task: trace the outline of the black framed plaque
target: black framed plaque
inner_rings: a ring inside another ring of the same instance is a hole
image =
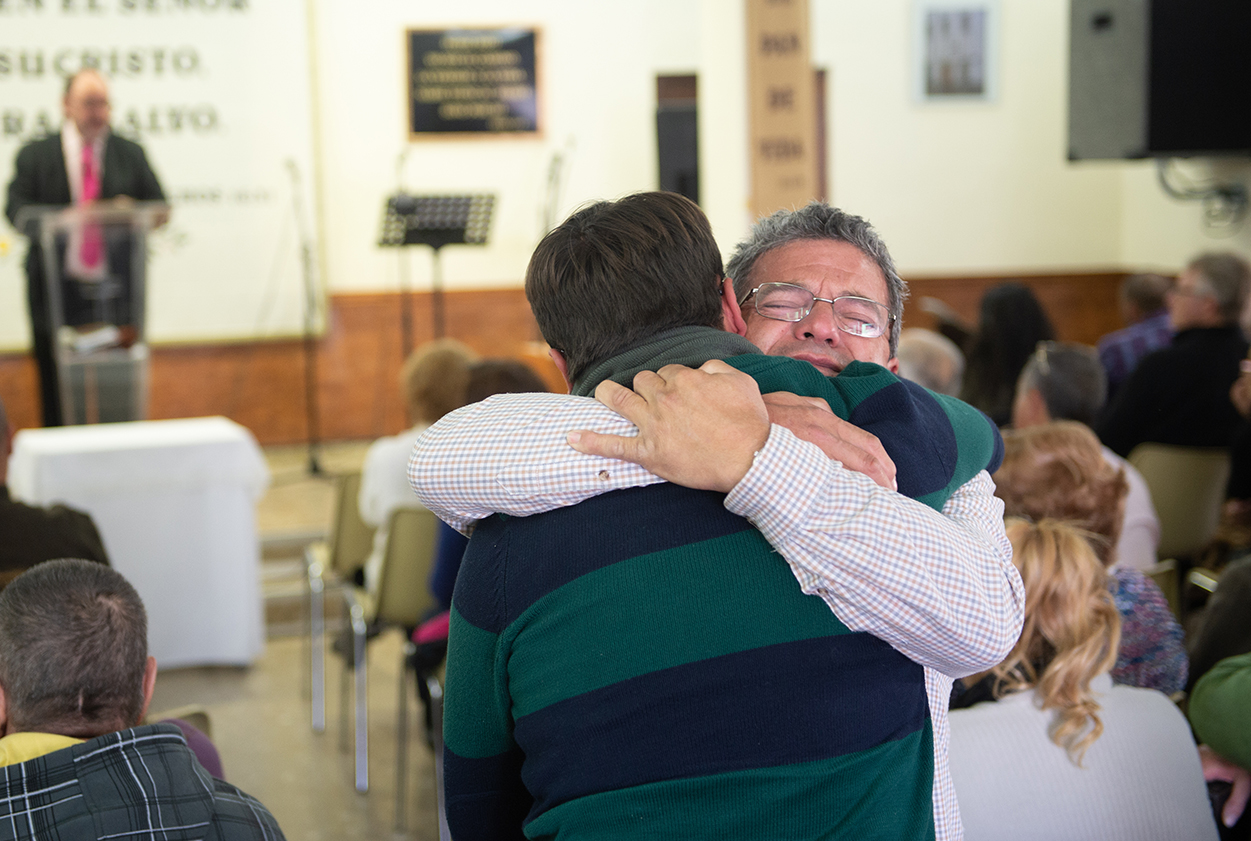
[[[408,79],[407,90],[410,140],[463,136],[535,135],[540,132],[537,83],[538,30],[526,28],[408,30],[406,34]]]

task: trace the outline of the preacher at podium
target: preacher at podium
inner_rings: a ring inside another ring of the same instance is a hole
[[[6,216],[16,226],[19,211],[26,205],[87,205],[124,196],[137,201],[164,201],[164,193],[140,146],[109,131],[110,107],[107,83],[97,71],[88,69],[68,78],[63,99],[64,122],[59,133],[28,143],[18,152],[13,179],[8,187]],[[124,292],[130,281],[130,248],[106,238],[101,227],[87,224],[69,232],[60,264],[67,281],[64,285],[64,324],[78,326],[98,321],[97,304],[106,284],[124,287],[113,299],[121,302],[111,321],[124,327],[137,315],[128,311],[130,296]],[[56,365],[44,261],[38,238],[26,231],[31,240],[25,263],[33,349],[38,367],[44,426],[61,425],[62,409]]]

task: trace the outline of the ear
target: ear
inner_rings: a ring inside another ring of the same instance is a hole
[[[723,329],[728,332],[733,332],[740,336],[746,336],[746,327],[744,318],[734,290],[733,281],[729,278],[723,278],[721,289],[721,298],[723,314]]]
[[[567,390],[571,391],[572,385],[568,375],[568,368],[566,360],[561,352],[550,347],[548,353],[554,364],[560,373],[566,385]]]
[[[892,356],[886,362],[885,366],[889,371],[897,376],[899,375],[899,364],[896,357]]]
[[[1052,420],[1044,398],[1038,388],[1030,388],[1019,394],[1014,401],[1012,409],[1012,427],[1019,429],[1044,424]]]
[[[154,656],[148,656],[145,666],[143,681],[143,703],[137,724],[141,723],[146,717],[151,700],[153,696],[157,672],[157,663]]]
[[[0,688],[0,737],[9,735],[7,709],[7,695],[1,685]]]

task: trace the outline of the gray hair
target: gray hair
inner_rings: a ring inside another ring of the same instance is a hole
[[[136,725],[142,715],[147,647],[146,612],[137,593],[121,574],[105,565],[85,560],[65,559],[40,563],[16,578],[0,594],[0,684],[6,695],[10,730],[46,732],[89,739]]]
[[[733,279],[736,296],[741,300],[757,283],[753,280],[753,270],[757,261],[769,251],[796,241],[825,240],[849,243],[876,262],[885,279],[888,311],[892,317],[889,335],[890,354],[893,358],[897,352],[902,320],[904,302],[908,295],[908,285],[899,275],[885,244],[867,220],[821,202],[813,202],[799,210],[781,210],[757,221],[747,239],[739,243],[726,268],[726,274]]]
[[[934,331],[922,328],[909,328],[901,331],[897,355],[899,366],[899,375],[935,392],[955,396],[960,392],[965,363],[964,354],[956,344],[946,337]]]
[[[1238,320],[1248,295],[1248,288],[1251,284],[1251,267],[1242,257],[1229,252],[1203,254],[1191,261],[1187,268],[1195,270],[1200,276],[1204,285],[1217,303],[1219,312],[1226,322],[1232,324]]]
[[[1052,420],[1073,420],[1093,428],[1105,402],[1107,393],[1106,374],[1095,349],[1081,344],[1050,341],[1042,341],[1025,364],[1018,380],[1018,393],[1037,388]]]

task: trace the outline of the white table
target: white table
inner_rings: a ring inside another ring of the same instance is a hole
[[[60,502],[90,513],[98,528],[111,562],[136,588],[147,608],[149,649],[163,667],[211,664],[248,664],[263,651],[264,638],[255,504],[269,482],[268,468],[250,431],[227,419],[216,417],[23,430],[16,435],[7,482],[14,497],[38,506]]]

